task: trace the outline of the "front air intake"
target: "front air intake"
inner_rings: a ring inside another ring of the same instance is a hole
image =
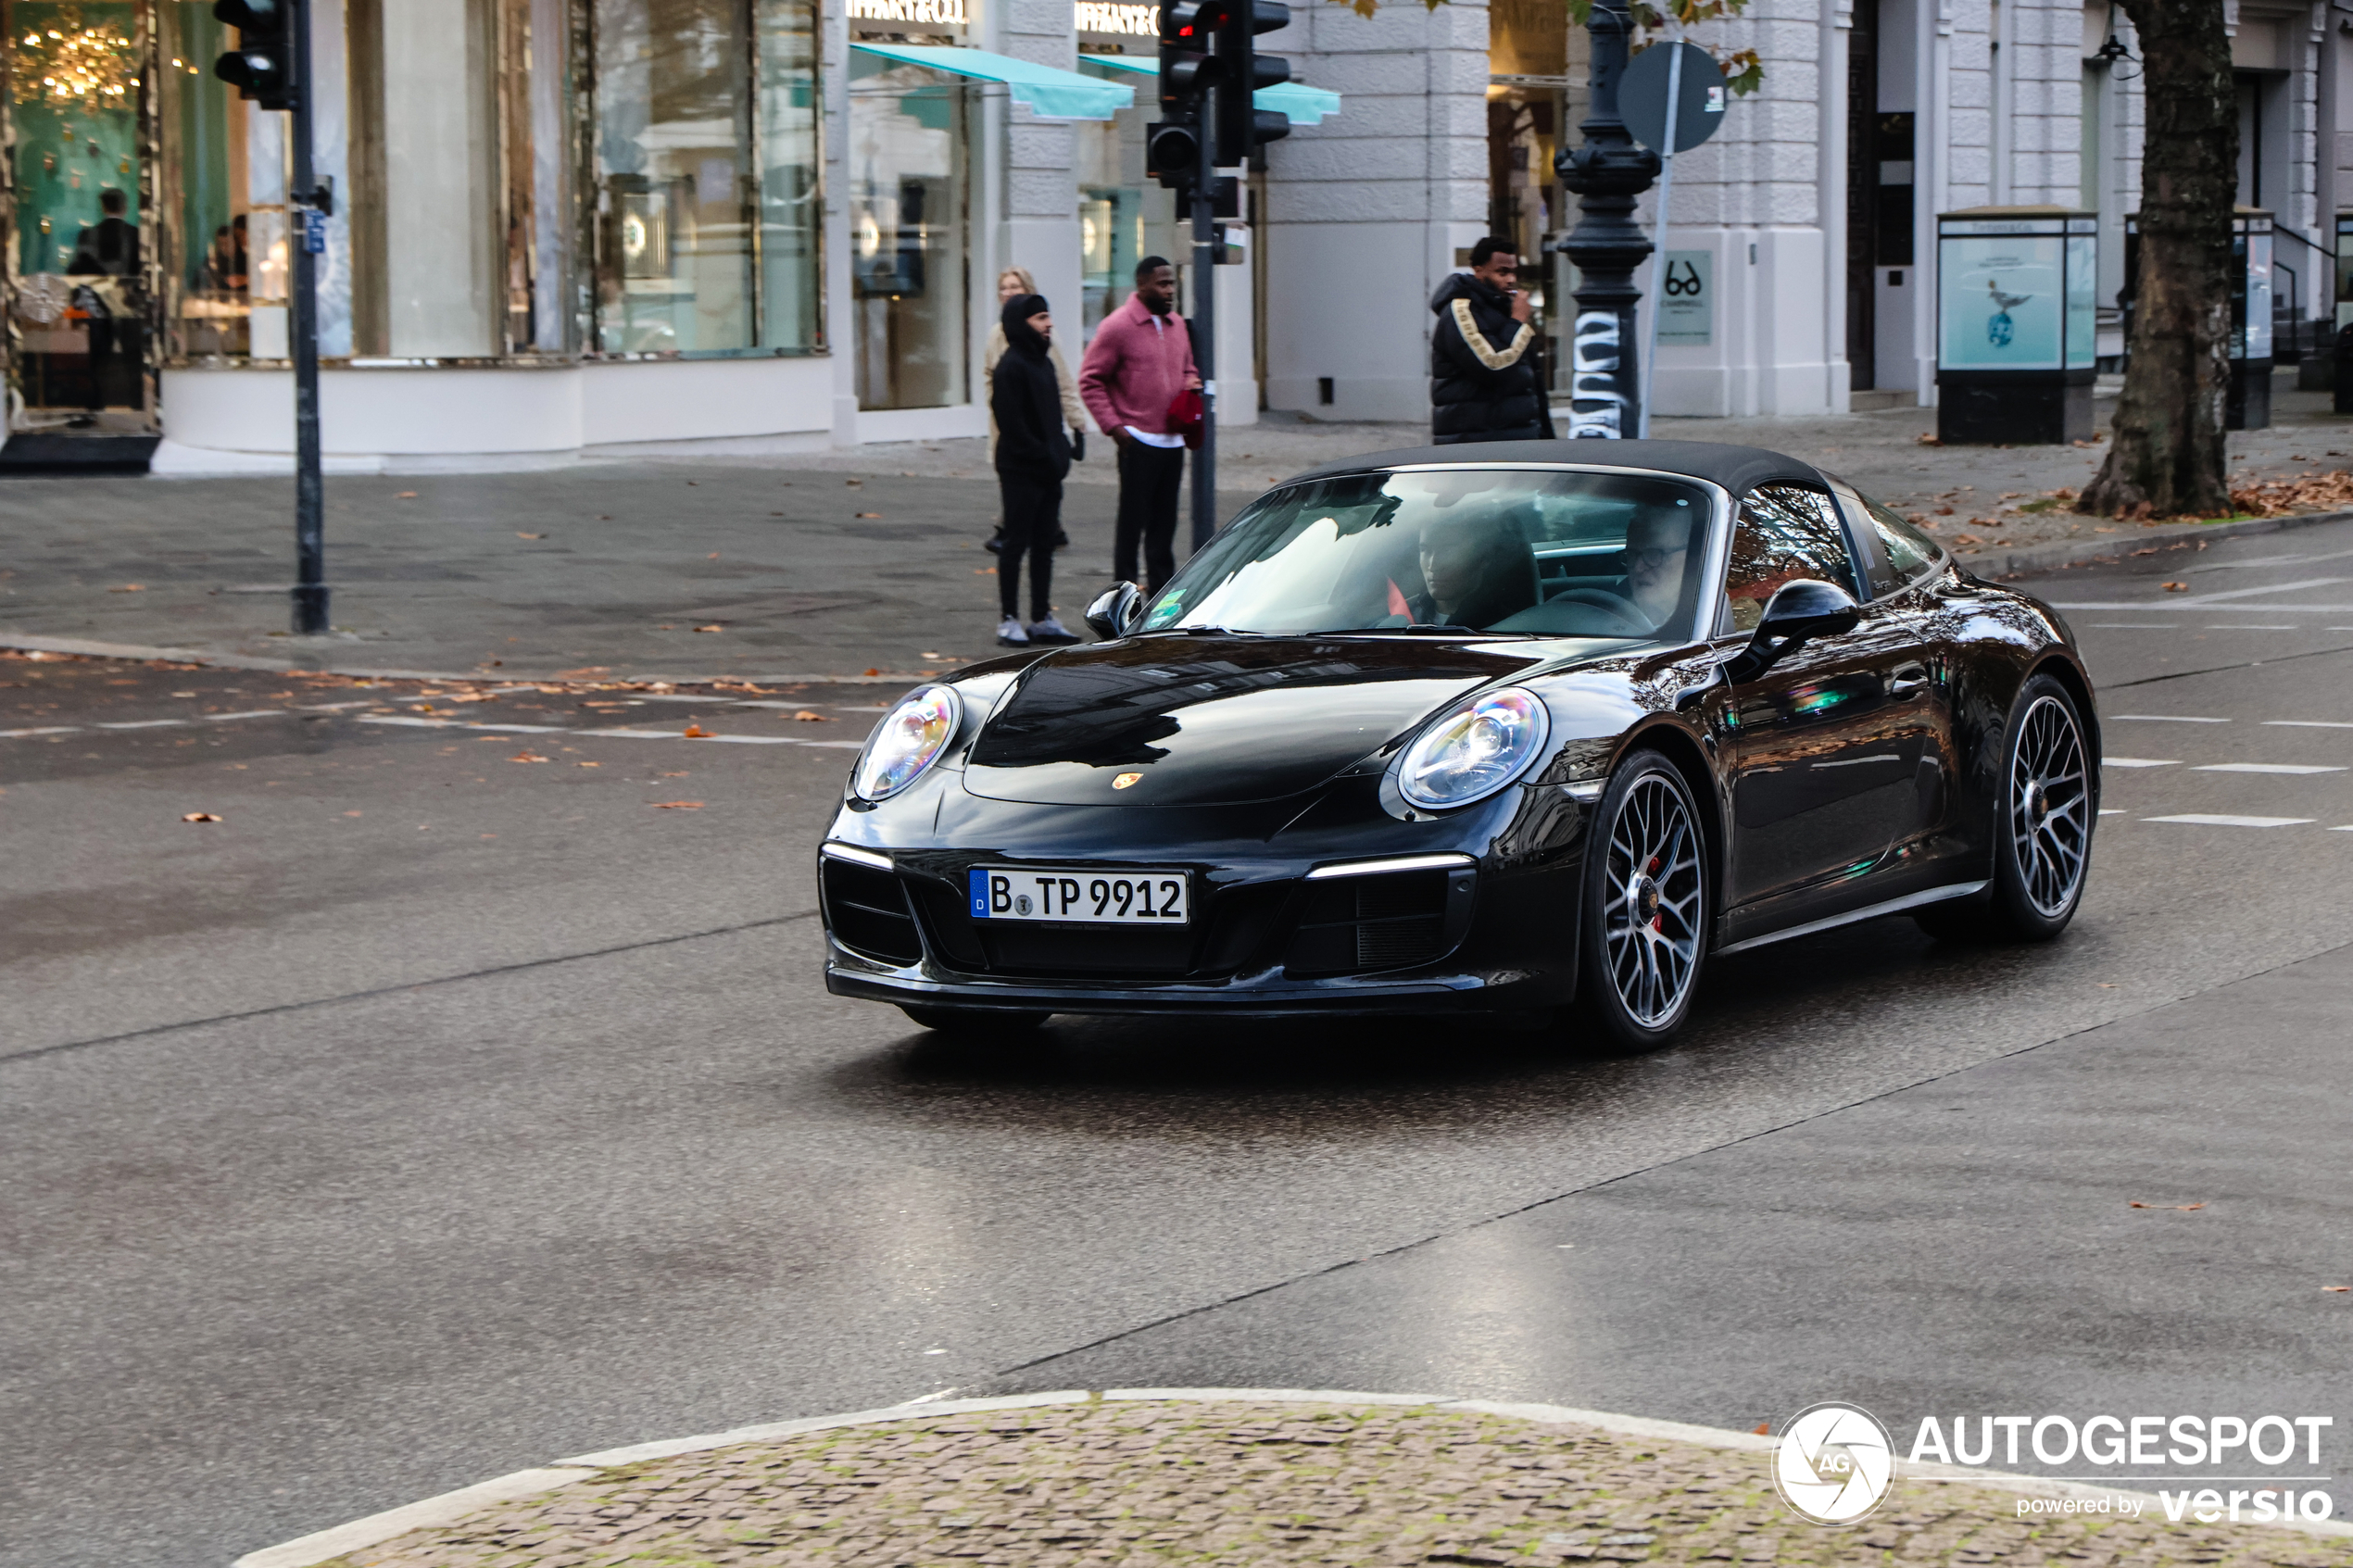
[[[923,943],[896,873],[828,858],[822,860],[822,887],[828,929],[837,943],[867,957],[898,965],[916,964],[923,959]]]
[[[1445,868],[1433,868],[1306,883],[1305,905],[1286,958],[1285,972],[1297,978],[1366,972],[1433,961],[1446,951],[1446,907],[1449,873]]]

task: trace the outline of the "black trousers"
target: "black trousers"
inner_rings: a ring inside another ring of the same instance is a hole
[[[1060,530],[1059,512],[1063,495],[1063,481],[1046,474],[999,470],[1004,534],[998,568],[1001,615],[1008,618],[1018,618],[1019,588],[1024,558],[1027,558],[1030,581],[1031,621],[1042,621],[1051,613],[1051,586],[1053,543]]]
[[[1117,580],[1139,582],[1151,593],[1164,584],[1176,571],[1173,547],[1180,487],[1188,451],[1184,447],[1164,448],[1131,440],[1118,447],[1120,491],[1114,544],[1114,573]],[[1139,576],[1137,570],[1139,541],[1143,550],[1145,575]]]

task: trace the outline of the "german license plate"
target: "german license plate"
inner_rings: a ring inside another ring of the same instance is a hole
[[[1189,877],[1183,871],[1163,871],[1044,872],[1031,869],[974,868],[968,873],[969,911],[975,920],[1061,922],[1153,926],[1182,925],[1189,922]]]

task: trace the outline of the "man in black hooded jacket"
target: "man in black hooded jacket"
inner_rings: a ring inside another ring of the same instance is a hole
[[[1437,320],[1432,340],[1432,429],[1436,444],[1549,438],[1552,434],[1548,400],[1539,371],[1540,357],[1529,296],[1517,288],[1518,258],[1507,241],[1490,236],[1479,240],[1471,251],[1471,271],[1448,275],[1430,302]]]
[[[998,567],[1001,618],[997,639],[1001,646],[1076,643],[1054,614],[1050,596],[1053,543],[1060,531],[1059,510],[1072,455],[1063,414],[1059,377],[1048,353],[1053,325],[1045,297],[1024,294],[1006,300],[1000,315],[1008,347],[991,372],[989,400],[998,433],[995,460],[1003,508],[1003,542]],[[1030,575],[1031,622],[1026,627],[1018,617],[1020,575],[1026,558]]]

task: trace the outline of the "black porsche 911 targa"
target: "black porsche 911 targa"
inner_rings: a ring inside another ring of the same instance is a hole
[[[2045,940],[2062,931],[2082,897],[2097,813],[2099,738],[2090,685],[2072,633],[2048,606],[1962,571],[1937,543],[1834,476],[1774,452],[1709,443],[1469,444],[1379,454],[1312,470],[1260,496],[1150,598],[1123,583],[1088,610],[1101,643],[991,659],[909,693],[874,731],[820,853],[829,989],[896,1004],[925,1027],[981,1032],[1027,1028],[1053,1013],[1549,1013],[1620,1047],[1658,1044],[1684,1021],[1707,957],[1901,911],[1939,935]]]

